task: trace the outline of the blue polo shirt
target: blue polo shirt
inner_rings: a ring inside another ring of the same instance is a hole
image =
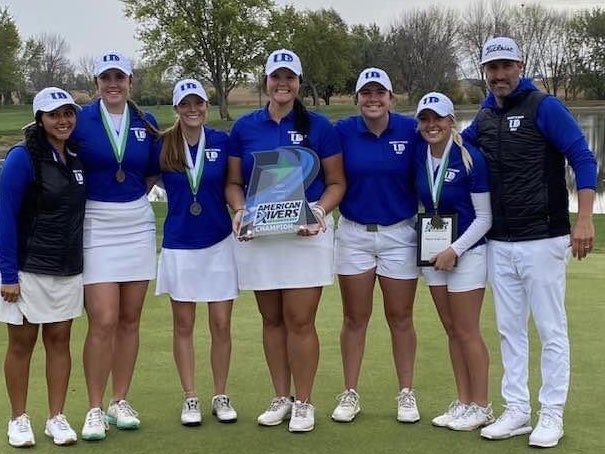
[[[465,141],[464,145],[471,157],[473,163],[469,173],[463,163],[460,148],[454,142],[450,150],[448,167],[446,171],[443,185],[438,205],[438,212],[442,214],[458,214],[457,233],[459,237],[465,232],[476,217],[471,198],[471,193],[482,193],[489,192],[489,178],[487,166],[484,158],[480,151]],[[416,186],[419,199],[425,209],[426,213],[434,213],[433,204],[426,169],[427,143],[423,141],[418,144],[415,151],[416,171]],[[485,243],[484,237],[471,247]],[[438,171],[438,167],[434,172],[433,179]]]
[[[76,127],[70,139],[79,144],[79,155],[85,170],[87,181],[87,197],[91,200],[106,202],[127,202],[137,200],[146,193],[146,177],[160,174],[158,158],[162,143],[154,137],[146,130],[143,122],[134,111],[130,108],[130,124],[125,152],[122,163],[122,168],[126,176],[125,182],[119,183],[115,177],[118,166],[111,144],[103,125],[100,109],[99,100],[83,107],[78,115]],[[157,122],[151,114],[145,113],[145,118],[152,124],[157,127]]]
[[[281,146],[301,145],[303,140],[302,134],[294,128],[294,111],[292,111],[278,123],[271,118],[267,107],[244,115],[234,123],[231,133],[231,139],[230,156],[241,158],[243,175],[246,192],[251,175],[253,164],[252,152],[273,150]],[[310,129],[307,146],[315,151],[320,160],[330,157],[341,152],[340,144],[336,132],[328,119],[314,112],[308,112],[310,119]],[[323,169],[321,166],[318,175],[305,191],[307,201],[311,202],[318,201],[325,189],[325,182]]]
[[[371,224],[390,225],[412,217],[417,213],[417,200],[414,187],[414,145],[417,140],[415,119],[396,113],[390,113],[388,125],[381,135],[377,136],[368,129],[361,116],[353,116],[337,122],[336,127],[342,146],[345,173],[347,180],[347,190],[340,204],[340,213],[348,219],[361,224]]]
[[[164,234],[162,246],[168,249],[199,249],[209,247],[225,239],[231,232],[231,219],[228,212],[225,197],[225,188],[229,139],[226,133],[218,131],[205,127],[206,144],[205,149],[204,166],[200,186],[198,190],[196,200],[200,203],[202,210],[200,215],[195,216],[190,213],[190,207],[193,202],[193,195],[185,172],[172,172],[162,171],[162,177],[168,200],[168,210],[164,225]],[[195,163],[197,157],[197,144],[188,147]]]

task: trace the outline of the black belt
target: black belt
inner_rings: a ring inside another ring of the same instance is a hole
[[[368,232],[378,232],[379,228],[379,224],[367,224],[368,225],[365,225],[367,233]]]

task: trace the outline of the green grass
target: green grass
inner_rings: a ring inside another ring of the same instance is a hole
[[[335,403],[334,396],[342,390],[342,375],[338,338],[342,317],[338,286],[326,287],[317,318],[322,353],[313,398],[316,408],[316,430],[306,435],[289,434],[285,425],[273,428],[261,428],[255,424],[255,418],[268,403],[272,390],[262,351],[261,322],[251,292],[244,292],[235,304],[233,316],[233,353],[228,390],[239,413],[239,421],[233,425],[221,425],[210,416],[209,405],[212,390],[208,354],[209,339],[205,306],[199,305],[197,328],[197,383],[204,410],[205,421],[201,428],[182,428],[178,421],[182,396],[171,352],[171,313],[166,297],[155,297],[150,287],[141,322],[141,349],[129,398],[141,413],[143,424],[140,431],[122,432],[112,429],[104,442],[88,443],[81,441],[72,449],[77,452],[128,453],[218,452],[277,453],[295,452],[326,453],[437,453],[446,450],[452,453],[492,453],[527,452],[527,436],[499,442],[482,441],[477,433],[457,433],[431,427],[430,420],[455,396],[444,334],[426,289],[421,282],[416,298],[415,319],[418,341],[415,381],[422,420],[416,425],[399,425],[395,419],[397,385],[390,352],[390,342],[378,291],[375,297],[375,310],[370,326],[359,389],[364,410],[353,424],[335,424],[328,418]],[[565,435],[558,453],[598,453],[605,445],[605,434],[601,432],[602,408],[602,378],[604,374],[602,328],[605,324],[602,296],[605,291],[605,254],[593,254],[585,262],[571,262],[568,273],[568,308],[572,353],[572,380],[565,422]],[[80,428],[86,409],[86,391],[82,373],[81,353],[87,320],[83,317],[75,321],[72,339],[73,369],[65,411],[74,426]],[[32,364],[28,411],[33,420],[38,443],[36,453],[59,452],[42,434],[46,411],[43,349],[38,345]],[[491,354],[490,393],[496,412],[501,410],[500,385],[501,365],[491,297],[487,294],[482,320],[483,332]],[[532,328],[530,383],[535,409],[539,382],[539,343]],[[9,416],[8,400],[1,398],[0,415]],[[0,352],[6,348],[6,331],[0,330]],[[597,216],[597,230],[603,232],[605,216]],[[5,441],[0,441],[0,452],[10,452]],[[155,203],[159,221],[165,207]],[[603,252],[605,243],[600,237],[596,248]]]

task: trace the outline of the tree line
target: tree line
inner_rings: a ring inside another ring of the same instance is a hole
[[[143,45],[143,59],[137,63],[134,98],[143,104],[170,103],[171,84],[178,78],[191,76],[203,79],[211,86],[212,102],[218,105],[222,119],[229,119],[229,95],[235,87],[245,85],[261,87],[264,60],[271,51],[282,47],[292,49],[302,58],[304,73],[304,93],[316,106],[321,100],[328,105],[333,95],[353,92],[357,74],[367,66],[383,67],[390,75],[396,91],[412,102],[428,91],[437,90],[445,92],[456,102],[478,102],[484,94],[484,81],[479,63],[482,45],[490,36],[509,35],[519,43],[526,60],[525,75],[540,80],[549,93],[571,99],[581,96],[590,99],[605,99],[605,9],[597,7],[573,13],[551,9],[536,3],[513,7],[506,0],[478,0],[463,11],[450,8],[434,7],[403,11],[385,29],[375,25],[347,25],[335,9],[298,10],[291,6],[277,7],[272,0],[122,0],[125,14],[137,22],[137,35]],[[25,101],[36,91],[46,86],[54,85],[93,93],[93,57],[82,58],[75,64],[68,59],[69,44],[58,34],[47,34],[21,39],[8,9],[0,9],[0,39],[3,49],[0,59],[0,100],[2,104]]]

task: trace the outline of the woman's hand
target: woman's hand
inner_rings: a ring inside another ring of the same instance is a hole
[[[313,236],[326,231],[326,226],[325,219],[326,213],[322,206],[317,204],[310,208],[313,212],[318,223],[309,224],[300,226],[297,234],[301,236]]]
[[[244,216],[246,212],[245,208],[238,208],[234,213],[232,220],[232,229],[234,234],[239,241],[247,241],[253,239],[253,234],[251,233],[241,232],[241,229]]]
[[[8,303],[15,303],[20,295],[20,284],[3,284],[0,288],[0,296]]]
[[[430,261],[433,265],[435,270],[444,271],[451,271],[454,267],[456,262],[457,256],[453,249],[449,247],[432,258]]]

